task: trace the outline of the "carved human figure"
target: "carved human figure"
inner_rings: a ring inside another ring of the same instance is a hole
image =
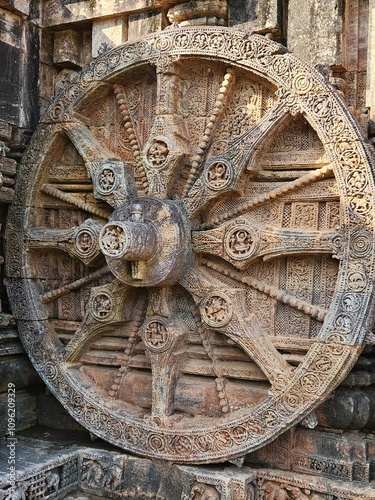
[[[190,497],[191,500],[220,500],[220,495],[215,487],[204,484],[203,483],[195,482],[193,485],[191,492]]]
[[[208,299],[205,307],[205,311],[208,319],[216,323],[220,323],[225,320],[228,313],[228,306],[224,298],[217,296],[213,296]]]
[[[111,190],[115,183],[115,174],[112,169],[106,168],[100,172],[98,179],[98,182],[100,186],[101,190],[107,192]]]
[[[305,494],[300,488],[290,485],[286,485],[285,488],[290,492],[293,499],[298,500],[310,500],[310,497]]]
[[[122,251],[124,236],[123,232],[120,227],[110,226],[105,231],[101,238],[101,243],[108,253],[115,255],[119,254]]]
[[[252,239],[250,234],[246,230],[241,229],[241,230],[236,231],[231,235],[229,243],[229,247],[232,252],[237,255],[245,255],[250,250],[252,243]]]
[[[79,233],[77,237],[77,245],[79,248],[83,253],[87,253],[91,248],[93,244],[93,240],[91,235],[86,231],[82,231],[84,232]]]
[[[147,154],[147,158],[154,168],[160,168],[165,162],[169,152],[169,150],[167,145],[164,141],[156,140],[150,147]]]
[[[84,470],[83,478],[86,483],[99,487],[103,485],[105,478],[105,473],[104,469],[101,464],[93,460],[88,460],[85,465]]]
[[[147,342],[154,347],[161,347],[165,344],[167,336],[167,331],[164,325],[158,322],[154,321],[149,324],[149,325],[145,332]]]
[[[93,302],[93,308],[95,315],[101,318],[108,316],[111,311],[112,307],[112,303],[110,299],[107,295],[103,294],[98,294],[95,298]]]
[[[116,464],[112,464],[108,469],[106,476],[106,479],[105,483],[106,487],[111,488],[109,489],[115,490],[119,489],[122,484],[122,474],[123,470],[120,466]]]
[[[290,500],[290,498],[288,492],[285,488],[285,484],[274,483],[274,482],[269,481],[264,484],[262,488],[262,492],[266,492],[267,496],[264,497],[265,499],[270,500]]]
[[[222,163],[215,163],[209,168],[208,173],[208,180],[210,185],[216,188],[220,188],[226,184],[228,178],[228,174],[226,165]]]

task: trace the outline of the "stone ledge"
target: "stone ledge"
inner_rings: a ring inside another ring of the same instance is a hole
[[[14,494],[19,494],[18,498],[47,498],[51,499],[94,498],[154,498],[170,500],[197,498],[207,498],[219,500],[271,498],[298,498],[303,499],[318,498],[323,500],[342,498],[349,500],[359,499],[368,500],[373,499],[373,484],[365,485],[358,482],[333,481],[308,475],[264,468],[254,469],[247,467],[239,468],[225,465],[211,466],[182,466],[161,461],[138,458],[124,453],[100,440],[91,443],[86,433],[70,432],[68,438],[65,432],[55,431],[40,427],[36,427],[4,441],[0,449],[0,470],[5,471],[0,474],[0,499],[17,497],[9,497],[12,479],[14,483]],[[8,459],[12,442],[17,462],[13,477],[9,473]]]

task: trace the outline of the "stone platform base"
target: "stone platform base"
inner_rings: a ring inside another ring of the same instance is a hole
[[[0,500],[35,500],[39,499],[94,500],[105,498],[122,499],[193,500],[254,500],[258,499],[287,500],[291,499],[306,500],[334,500],[375,499],[375,489],[368,484],[341,482],[278,470],[266,469],[256,469],[245,466],[241,468],[228,464],[217,466],[186,466],[170,464],[163,461],[145,459],[129,455],[99,440],[91,442],[85,433],[54,431],[43,428],[34,428],[19,434],[16,438],[2,440],[0,451]],[[13,458],[17,462],[13,469]]]

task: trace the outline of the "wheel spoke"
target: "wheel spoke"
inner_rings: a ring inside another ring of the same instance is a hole
[[[82,325],[75,333],[66,347],[65,356],[65,362],[75,362],[79,360],[84,353],[89,347],[99,336],[124,322],[132,320],[130,314],[132,308],[132,304],[135,299],[135,293],[130,288],[125,286],[120,281],[115,281],[111,284],[92,288],[88,302],[88,308]]]
[[[114,92],[119,109],[123,119],[124,125],[133,153],[136,165],[135,166],[135,182],[137,189],[139,195],[147,194],[148,190],[148,182],[144,165],[141,158],[141,147],[134,118],[130,110],[126,89],[121,85],[115,85]]]
[[[215,229],[203,231],[192,231],[193,250],[198,253],[204,253],[218,256],[240,269],[244,269],[261,257],[265,260],[276,257],[301,254],[335,254],[339,250],[341,238],[340,233],[336,231],[311,231],[280,229],[259,224],[247,217],[243,217],[223,224]]]
[[[150,137],[143,149],[143,158],[148,185],[148,194],[162,199],[171,197],[175,183],[182,168],[185,164],[185,159],[190,153],[181,107],[176,97],[181,93],[182,80],[179,65],[172,61],[166,65],[157,65],[156,69],[157,83],[157,93],[154,118],[151,129]]]
[[[271,201],[308,185],[312,183],[326,178],[332,176],[333,170],[333,165],[325,165],[324,167],[317,169],[306,174],[293,181],[283,184],[276,188],[269,191],[241,204],[232,210],[229,210],[220,216],[209,219],[200,227],[203,229],[214,227],[222,223],[245,213],[267,202]]]
[[[53,290],[42,295],[42,301],[45,303],[58,298],[68,293],[81,288],[97,280],[110,273],[108,266],[104,266],[104,267],[79,279],[61,287]]]
[[[190,293],[199,307],[203,323],[209,328],[223,333],[236,342],[261,369],[268,378],[271,384],[275,389],[279,384],[281,379],[285,379],[291,371],[291,367],[274,346],[270,339],[263,332],[254,314],[249,314],[244,303],[244,289],[231,289],[216,282],[212,277],[208,278],[204,273],[195,268],[188,271],[181,281],[181,285]]]
[[[77,123],[64,124],[64,129],[67,134],[82,157],[86,166],[88,174],[92,180],[94,188],[93,191],[95,198],[104,200],[114,207],[118,207],[128,198],[135,195],[135,187],[127,171],[125,162],[121,161],[112,153],[105,149],[88,128],[82,123]]]
[[[255,156],[262,144],[274,130],[286,117],[289,113],[288,109],[279,102],[245,133],[233,141],[228,149],[224,152],[212,157],[207,161],[200,177],[191,188],[188,195],[188,199],[185,201],[188,213],[192,216],[202,209],[208,202],[222,196],[226,193],[238,190],[238,183],[242,173],[247,169],[254,174],[256,169],[255,164]]]
[[[193,158],[192,165],[183,193],[183,197],[186,197],[196,178],[201,166],[202,162],[210,147],[214,133],[220,122],[227,104],[231,89],[235,82],[235,76],[232,68],[228,68],[224,77],[217,95],[213,111],[210,117],[208,118],[206,128],[204,135],[199,144],[196,156]]]
[[[100,255],[101,255],[98,242],[98,238],[102,225],[92,219],[88,219],[82,224],[67,230],[35,229],[29,230],[26,237],[26,244],[29,249],[54,249],[61,250],[78,259],[88,266],[95,265]]]
[[[93,215],[95,215],[105,220],[108,219],[109,215],[107,211],[103,210],[88,202],[83,201],[82,199],[77,196],[64,192],[53,186],[49,184],[42,185],[41,191],[55,198],[59,199],[63,201],[79,208]]]
[[[145,321],[142,330],[142,337],[151,363],[152,377],[152,408],[151,419],[162,419],[173,414],[174,397],[178,371],[178,364],[184,353],[181,348],[189,329],[181,317],[176,303],[173,288],[149,289],[149,303]]]
[[[319,321],[323,321],[328,311],[322,307],[311,304],[287,293],[286,292],[275,287],[267,284],[255,278],[249,276],[245,276],[238,272],[229,270],[223,267],[213,263],[205,259],[202,259],[202,263],[209,268],[213,270],[229,277],[240,283],[246,284],[272,298],[276,298],[280,302],[296,309]]]

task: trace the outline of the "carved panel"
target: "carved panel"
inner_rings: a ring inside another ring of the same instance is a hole
[[[271,441],[303,418],[308,426],[316,425],[312,412],[347,375],[361,351],[365,335],[372,324],[374,253],[374,184],[371,172],[372,157],[342,101],[321,75],[266,38],[226,28],[173,28],[117,48],[87,65],[49,107],[26,154],[7,228],[7,279],[9,296],[26,351],[42,377],[69,412],[93,433],[131,452],[181,463],[217,462],[237,459]],[[189,494],[191,498],[222,495],[214,483],[199,478]],[[91,462],[83,467],[87,483],[101,482],[107,466]]]

